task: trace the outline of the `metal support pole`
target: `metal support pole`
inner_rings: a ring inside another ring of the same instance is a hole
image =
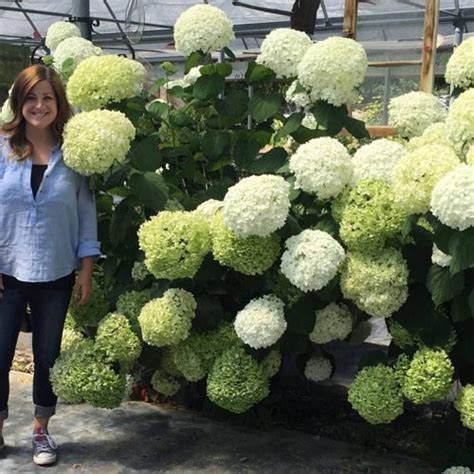
[[[252,129],[252,124],[253,126],[252,120],[252,116],[249,114],[248,113],[247,120],[247,129],[250,130]],[[251,99],[252,99],[254,91],[254,89],[252,85],[248,85],[248,98]]]
[[[391,86],[391,70],[388,66],[385,71],[384,78],[384,90],[383,101],[382,122],[383,126],[388,124],[388,105],[390,100],[391,94],[390,88]]]
[[[81,36],[86,39],[91,40],[92,34],[91,24],[90,17],[90,5],[89,0],[71,0],[71,11],[73,20],[81,31]]]

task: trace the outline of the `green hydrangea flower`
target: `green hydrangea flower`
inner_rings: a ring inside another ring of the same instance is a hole
[[[61,343],[61,352],[65,352],[70,350],[77,343],[84,340],[85,336],[80,332],[73,328],[65,326],[63,331]]]
[[[84,327],[90,326],[92,327],[96,327],[100,321],[109,311],[109,305],[104,288],[94,279],[92,283],[92,292],[89,301],[84,305],[78,305],[73,297],[69,307],[69,313],[77,326]]]
[[[410,334],[410,332],[397,322],[391,318],[387,320],[387,325],[389,332],[392,337],[393,343],[399,347],[399,348],[404,349],[408,347],[412,347],[417,345],[417,340],[416,342],[415,337]]]
[[[126,364],[134,362],[140,356],[141,350],[141,345],[140,341],[134,332],[126,316],[118,313],[111,313],[104,318],[99,324],[96,337],[96,349],[103,354],[106,361],[111,362],[118,362]]]
[[[156,370],[152,376],[151,383],[154,389],[160,394],[166,396],[172,396],[177,393],[180,388],[180,383],[176,378],[169,374],[161,370]]]
[[[143,306],[152,299],[152,296],[150,290],[145,290],[141,291],[131,291],[121,294],[118,299],[116,305],[117,312],[126,316],[131,324],[133,331],[140,336],[141,333],[138,321],[138,317]]]
[[[404,396],[416,404],[423,404],[443,400],[448,394],[453,382],[454,368],[446,352],[442,350],[435,350],[424,348],[417,351],[414,356],[406,373],[402,386],[402,391]]]
[[[373,367],[365,367],[357,374],[354,381],[349,388],[348,399],[353,409],[358,412],[361,417],[372,424],[390,423],[403,413],[403,400],[395,373],[392,369],[380,364]]]
[[[402,306],[408,296],[408,269],[405,261],[399,251],[388,248],[376,254],[348,253],[345,265],[342,270],[341,281],[341,287],[344,297],[354,302],[358,308],[375,317],[389,317]]]
[[[406,373],[410,366],[411,362],[411,358],[406,354],[402,354],[398,356],[398,357],[393,367],[397,380],[401,387],[404,382],[404,378],[405,380]]]
[[[162,349],[162,351],[159,363],[159,370],[163,371],[172,376],[177,377],[182,376],[176,365],[174,361],[173,346],[167,346]]]
[[[473,430],[474,428],[474,386],[468,383],[460,392],[457,397],[453,405],[460,414],[462,424],[467,428]]]
[[[340,237],[350,250],[361,251],[382,249],[388,240],[400,234],[406,218],[406,212],[394,201],[394,196],[389,185],[380,181],[372,180],[362,180],[350,191],[340,216]]]
[[[217,359],[207,379],[207,395],[209,399],[219,406],[233,413],[243,413],[269,395],[269,381],[261,367],[255,359],[246,353],[243,348],[235,347],[227,350]]]
[[[124,57],[113,55],[91,56],[81,62],[74,71],[67,84],[67,93],[70,103],[74,106],[86,111],[103,108],[106,104],[119,101],[137,96],[142,92],[147,73],[144,66],[138,62]]]
[[[182,278],[192,278],[198,270],[205,256],[210,250],[210,242],[209,225],[202,213],[194,212],[175,212],[163,211],[140,226],[139,235],[139,244],[145,255],[145,263],[150,272],[157,278],[172,280]]]
[[[191,326],[191,321],[194,317],[197,304],[192,294],[182,289],[171,289],[166,291],[162,297],[152,300],[144,305],[138,318],[140,324],[143,340],[148,344],[159,347],[176,344],[188,337]]]
[[[204,334],[196,333],[191,333],[188,338],[179,344],[170,348],[175,366],[179,372],[186,380],[194,382],[203,379],[207,374],[207,368],[205,362],[206,352],[208,352],[207,339]]]
[[[239,237],[232,231],[224,226],[222,213],[218,213],[211,222],[210,230],[211,230],[212,251],[215,258],[218,262],[235,270],[248,275],[262,274],[271,267],[278,257],[280,253],[280,238],[275,234],[265,237],[254,236],[244,237]]]
[[[403,156],[396,164],[393,171],[393,183],[392,181],[393,192],[396,200],[408,214],[420,214],[429,211],[431,195],[434,187],[443,176],[460,164],[460,162],[452,148],[446,146],[441,144],[430,144],[419,147]]]
[[[331,208],[331,212],[333,217],[335,221],[339,223],[342,219],[343,212],[345,208],[349,201],[350,194],[353,188],[347,187],[332,201]]]

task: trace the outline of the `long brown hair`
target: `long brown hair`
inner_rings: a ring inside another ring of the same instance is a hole
[[[13,121],[2,125],[2,131],[7,135],[13,155],[20,161],[31,155],[33,151],[33,147],[26,137],[25,130],[25,120],[22,113],[22,109],[27,97],[35,85],[42,81],[48,81],[54,91],[57,104],[57,116],[51,126],[54,138],[60,143],[62,140],[62,134],[66,123],[73,113],[68,102],[63,84],[59,76],[54,70],[43,65],[33,65],[21,71],[17,77],[10,94],[10,106],[14,116]]]

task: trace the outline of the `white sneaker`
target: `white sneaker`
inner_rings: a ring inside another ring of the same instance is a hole
[[[33,449],[33,460],[35,464],[40,465],[46,465],[53,464],[57,459],[57,446],[52,437],[48,434],[47,430],[41,428],[33,433],[32,441]]]

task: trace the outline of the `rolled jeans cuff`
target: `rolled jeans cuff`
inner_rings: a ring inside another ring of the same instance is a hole
[[[35,409],[34,414],[36,418],[48,418],[52,416],[56,413],[56,406],[46,407],[35,405]]]
[[[8,418],[8,407],[4,410],[0,411],[0,421],[2,421]]]

